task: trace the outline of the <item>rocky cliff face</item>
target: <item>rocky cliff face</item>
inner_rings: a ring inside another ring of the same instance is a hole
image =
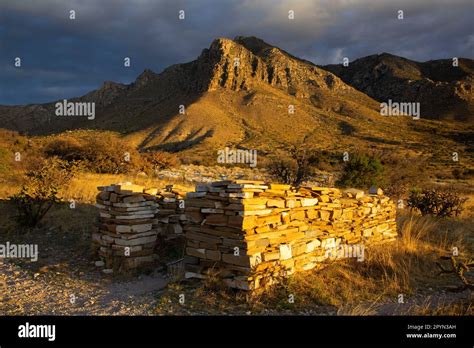
[[[201,87],[209,91],[213,91],[219,88],[224,88],[235,91],[252,89],[260,84],[266,84],[281,89],[294,96],[304,98],[308,98],[315,92],[319,90],[334,91],[340,91],[352,89],[331,73],[319,68],[308,62],[298,59],[275,47],[268,44],[261,40],[254,37],[238,37],[233,40],[221,38],[214,41],[209,49],[205,49],[195,63],[196,69],[203,78],[208,83]]]
[[[327,110],[340,110],[343,102],[353,102],[362,106],[374,108],[374,101],[348,85],[335,75],[308,62],[297,58],[282,50],[254,37],[237,37],[233,40],[224,38],[215,39],[209,48],[204,49],[197,59],[189,63],[173,65],[158,75],[147,68],[133,83],[126,85],[107,81],[98,89],[70,101],[96,102],[97,121],[87,122],[82,119],[54,119],[54,102],[35,107],[0,107],[0,118],[4,119],[15,130],[37,134],[87,127],[113,129],[120,128],[121,131],[131,127],[124,127],[125,120],[118,123],[117,118],[134,118],[133,130],[148,126],[153,122],[153,114],[168,115],[178,105],[195,100],[205,93],[220,91],[225,93],[262,91],[261,96],[274,89],[288,96],[303,99],[320,109]],[[142,126],[137,115],[145,115]]]
[[[99,88],[71,101],[96,102],[96,116],[94,120],[78,117],[54,117],[54,103],[22,106],[0,106],[0,119],[5,127],[27,133],[42,135],[80,128],[111,130],[129,134],[138,132],[149,133],[137,143],[158,148],[167,142],[167,148],[181,148],[181,143],[188,147],[212,138],[220,143],[228,141],[239,143],[259,138],[268,139],[270,131],[274,139],[288,138],[287,129],[294,127],[291,137],[300,138],[312,129],[325,129],[319,136],[319,141],[327,137],[327,143],[332,141],[330,134],[339,134],[341,125],[351,124],[353,129],[370,129],[380,126],[379,137],[384,138],[392,123],[399,125],[401,120],[381,118],[379,103],[367,95],[380,101],[390,98],[396,101],[421,101],[422,116],[442,115],[460,119],[472,114],[472,60],[460,60],[461,70],[455,70],[440,61],[421,64],[390,55],[372,56],[351,63],[349,68],[338,66],[319,67],[254,37],[237,37],[233,39],[220,38],[213,41],[209,48],[204,49],[197,59],[188,63],[172,65],[159,74],[147,69],[132,83],[127,85],[107,81]],[[181,117],[177,109],[182,105],[186,105],[186,118]],[[294,116],[288,113],[288,105],[294,105],[298,111]]]
[[[473,88],[474,76],[474,60],[459,58],[459,67],[454,67],[451,60],[440,60],[421,63],[385,53],[361,58],[350,63],[348,67],[340,65],[330,65],[323,67],[339,76],[343,81],[379,101],[383,102],[389,100],[400,102],[419,102],[421,107],[421,114],[423,118],[440,119],[447,118],[473,122],[474,108],[474,92]]]

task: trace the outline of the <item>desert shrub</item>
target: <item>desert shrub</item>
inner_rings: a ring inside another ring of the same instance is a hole
[[[317,156],[314,150],[304,148],[304,144],[301,146],[290,148],[289,157],[285,158],[272,158],[267,166],[268,173],[276,180],[285,184],[289,184],[295,186],[299,186],[305,181],[311,178],[314,172],[313,166],[317,161]]]
[[[141,157],[137,150],[112,132],[105,132],[101,133],[86,131],[82,132],[80,131],[70,135],[62,136],[52,140],[45,146],[44,151],[47,156],[54,156],[66,161],[82,162],[84,168],[93,172],[100,173],[120,174],[133,172],[140,167]]]
[[[170,153],[157,151],[159,152],[150,152],[141,154],[142,158],[147,164],[143,169],[144,172],[150,171],[153,173],[157,172],[157,171],[178,166],[180,163],[179,159],[174,155]]]
[[[76,138],[68,137],[54,139],[46,145],[44,150],[46,155],[50,157],[57,157],[63,160],[68,161],[75,161],[86,160],[85,156],[83,152],[83,145],[80,140]]]
[[[451,191],[442,191],[434,189],[425,189],[421,190],[417,189],[413,189],[410,193],[407,204],[410,208],[417,210],[423,215],[433,215],[443,217],[459,216],[463,209],[463,204],[466,202],[467,198],[461,198],[457,192]]]
[[[281,183],[293,185],[297,183],[296,177],[297,167],[295,162],[290,160],[278,159],[273,159],[268,165],[267,169],[270,175],[276,180]]]
[[[53,205],[60,201],[59,193],[69,182],[75,173],[75,165],[57,158],[53,158],[45,161],[40,168],[28,171],[25,175],[25,182],[18,193],[10,197],[11,200],[15,205],[19,214],[16,217],[18,223],[23,226],[30,227],[35,227],[44,217]]]
[[[318,169],[329,172],[333,172],[341,168],[340,161],[340,154],[323,150],[316,155],[317,159],[316,164]]]
[[[366,189],[372,186],[384,186],[385,182],[384,173],[384,167],[378,159],[372,158],[362,154],[356,154],[351,156],[344,166],[342,176],[337,182],[337,186],[348,187],[352,187]]]
[[[133,148],[120,139],[108,133],[97,137],[92,137],[84,146],[83,150],[87,161],[88,161],[90,169],[99,173],[111,173],[115,174],[131,172],[137,168],[141,159],[139,153]]]

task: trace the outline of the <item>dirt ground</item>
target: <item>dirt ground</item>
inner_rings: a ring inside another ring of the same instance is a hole
[[[159,271],[146,275],[137,276],[130,279],[118,279],[102,274],[85,260],[75,260],[68,263],[60,263],[42,267],[38,272],[15,262],[5,261],[0,265],[0,282],[1,286],[0,315],[171,315],[224,314],[245,315],[256,314],[265,315],[290,314],[305,315],[350,315],[355,314],[372,315],[398,315],[409,314],[415,310],[423,314],[420,310],[432,311],[438,306],[447,306],[451,304],[473,302],[474,298],[471,291],[455,293],[449,292],[445,289],[429,289],[406,298],[405,303],[401,304],[394,301],[387,302],[360,304],[354,313],[354,307],[315,306],[304,311],[278,310],[270,308],[253,311],[249,308],[234,308],[232,313],[219,312],[218,304],[213,308],[200,308],[193,305],[178,304],[180,291],[166,290],[169,280],[165,274]],[[190,296],[190,291],[196,282],[188,282],[186,296]],[[77,265],[82,262],[80,269],[71,269]]]
[[[66,206],[55,208],[40,227],[32,231],[19,231],[11,219],[3,219],[0,228],[2,240],[14,243],[38,244],[39,257],[36,262],[20,259],[5,259],[0,262],[0,315],[194,315],[198,314],[269,315],[283,314],[288,315],[358,315],[426,314],[435,312],[435,307],[471,303],[467,310],[472,312],[473,294],[468,290],[456,293],[450,292],[444,287],[423,289],[411,295],[407,295],[403,304],[399,304],[396,299],[382,299],[377,302],[337,307],[329,305],[315,305],[302,310],[292,310],[291,305],[281,306],[256,307],[243,301],[238,301],[230,308],[234,296],[242,298],[242,294],[231,292],[226,294],[227,298],[208,296],[213,299],[211,305],[205,305],[200,301],[207,290],[197,281],[170,282],[164,262],[158,263],[146,274],[122,276],[105,274],[96,266],[90,243],[90,227],[95,219],[95,208],[90,205],[80,205],[73,211]],[[5,203],[0,203],[0,212],[4,217],[13,215],[12,207]],[[180,297],[184,293],[187,301],[180,303]]]

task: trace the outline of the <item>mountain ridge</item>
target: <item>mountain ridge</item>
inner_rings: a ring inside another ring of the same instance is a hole
[[[258,38],[237,36],[234,40],[218,37],[193,61],[168,67],[158,74],[146,68],[130,85],[107,81],[99,88],[71,101],[97,103],[95,120],[78,117],[57,117],[54,113],[54,103],[13,107],[0,106],[0,119],[4,127],[32,135],[44,135],[60,133],[68,130],[83,129],[118,132],[141,151],[163,151],[179,152],[194,158],[212,157],[215,149],[227,146],[258,149],[262,155],[287,150],[289,145],[308,139],[308,146],[342,152],[357,148],[384,147],[405,147],[409,152],[413,144],[433,144],[432,134],[442,128],[441,124],[424,119],[415,121],[408,117],[385,117],[380,115],[380,102],[349,84],[332,72],[307,61],[298,58]],[[453,126],[459,128],[462,124]]]
[[[385,102],[390,99],[399,102],[419,102],[422,112],[422,117],[433,119],[452,119],[460,121],[473,121],[474,109],[474,93],[473,89],[474,75],[474,61],[466,58],[458,58],[458,67],[453,66],[452,60],[447,59],[433,60],[422,62],[418,62],[384,52],[383,53],[360,58],[352,62],[346,67],[341,64],[322,66],[332,72],[348,84],[378,101]]]
[[[145,106],[151,102],[157,102],[177,95],[187,100],[186,96],[194,96],[224,88],[233,91],[247,91],[260,84],[266,83],[271,86],[281,89],[298,98],[306,98],[321,99],[320,103],[324,104],[325,94],[336,91],[350,100],[352,94],[370,104],[371,100],[343,82],[333,74],[322,69],[311,63],[295,57],[280,49],[254,37],[239,37],[234,40],[223,38],[214,39],[209,48],[204,49],[197,59],[188,63],[172,65],[158,74],[146,68],[131,84],[123,84],[107,81],[100,87],[80,97],[68,99],[72,101],[89,101],[97,103],[98,113],[120,98],[128,98],[132,105],[141,100]],[[79,120],[72,120],[70,126],[59,121],[53,126],[49,126],[53,120],[51,114],[56,102],[23,106],[0,106],[0,118],[13,121],[11,129],[34,134],[40,134],[92,125]],[[239,59],[240,68],[233,67],[235,57]],[[8,113],[12,115],[9,120]]]

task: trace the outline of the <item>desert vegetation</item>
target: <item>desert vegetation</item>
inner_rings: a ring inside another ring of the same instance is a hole
[[[67,187],[76,170],[75,162],[66,162],[57,158],[45,160],[45,162],[39,164],[38,168],[32,169],[25,173],[25,182],[18,193],[9,197],[11,201],[17,209],[17,214],[15,217],[20,226],[27,227],[35,227],[44,217],[54,204],[61,202],[60,191]]]
[[[443,217],[459,216],[463,209],[463,205],[469,198],[462,198],[459,194],[452,190],[445,190],[427,189],[421,190],[414,188],[410,193],[407,203],[409,207],[417,210],[423,215],[433,215]]]
[[[441,274],[435,264],[443,257],[450,254],[453,248],[457,248],[462,255],[471,253],[472,243],[468,236],[472,234],[471,219],[462,221],[401,212],[398,221],[400,239],[389,248],[383,245],[370,248],[367,253],[365,262],[359,263],[352,259],[326,265],[325,269],[296,274],[272,290],[249,297],[244,294],[227,289],[217,278],[208,279],[202,286],[188,282],[175,283],[166,290],[157,312],[165,311],[177,314],[185,314],[191,309],[180,306],[173,299],[183,292],[192,302],[189,307],[204,313],[216,313],[224,311],[255,314],[288,313],[350,315],[398,314],[403,315],[472,315],[474,310],[468,293],[452,295],[461,282],[454,274]],[[399,302],[400,294],[404,300]]]
[[[148,69],[131,85],[108,83],[92,94],[103,108],[99,110],[101,122],[83,119],[74,124],[51,122],[52,103],[39,107],[5,107],[0,110],[7,120],[16,118],[14,130],[0,129],[0,210],[4,218],[0,223],[0,231],[7,241],[38,243],[43,254],[37,263],[15,260],[8,261],[0,274],[10,287],[2,294],[2,311],[7,314],[67,314],[221,314],[227,312],[239,314],[329,314],[333,315],[404,314],[472,314],[470,291],[474,206],[473,202],[472,125],[449,120],[452,111],[446,109],[417,121],[407,118],[381,117],[377,110],[379,102],[344,83],[357,85],[353,69],[365,71],[365,63],[347,70],[337,66],[318,67],[310,65],[256,38],[239,37],[234,40],[219,38],[197,60],[157,75]],[[147,187],[164,187],[175,183],[190,188],[199,183],[231,179],[263,180],[296,186],[309,186],[369,189],[380,188],[397,203],[399,238],[394,244],[368,247],[365,261],[346,260],[325,264],[322,269],[298,273],[261,293],[248,294],[228,289],[215,277],[200,281],[169,279],[169,264],[178,262],[183,257],[183,241],[174,240],[158,251],[160,258],[149,281],[137,275],[105,275],[98,270],[90,247],[97,211],[94,205],[98,187],[128,181]],[[217,151],[227,147],[258,151],[258,164],[255,169],[241,163],[216,163]],[[399,73],[407,61],[394,56],[380,55],[366,58],[367,63],[376,65],[382,62]],[[239,56],[241,65],[254,66],[255,71],[236,74],[227,59]],[[427,83],[425,106],[437,99],[435,84]],[[412,88],[402,73],[396,82],[402,91]],[[181,85],[170,82],[186,80],[189,86],[202,86],[199,90],[182,90]],[[373,98],[392,97],[384,83]],[[173,105],[180,105],[186,103],[186,117],[177,114]],[[70,303],[67,296],[72,293],[78,297],[80,306]],[[422,80],[429,78],[415,62],[409,67],[418,69]],[[455,254],[457,258],[453,270],[446,262]],[[33,126],[30,121],[33,116],[38,120],[49,120]],[[135,101],[153,95],[153,103]],[[122,293],[122,281],[133,290]],[[187,298],[185,307],[178,300],[183,293]],[[148,287],[150,279],[159,283],[152,290]],[[281,84],[290,77],[292,86]],[[290,115],[289,104],[297,111]]]
[[[451,255],[455,247],[462,260],[472,257],[473,214],[470,189],[468,185],[469,179],[458,180],[457,190],[445,191],[438,181],[422,180],[416,166],[407,168],[404,161],[379,151],[355,154],[345,163],[341,154],[298,147],[291,148],[287,155],[262,161],[262,172],[272,180],[300,185],[316,180],[321,173],[335,172],[337,186],[367,188],[374,185],[383,187],[395,199],[406,199],[406,207],[400,210],[398,220],[399,240],[389,247],[374,246],[367,250],[365,262],[345,260],[325,265],[323,269],[296,274],[265,292],[252,295],[228,289],[215,277],[202,282],[188,280],[172,281],[167,286],[148,294],[135,294],[129,299],[117,298],[120,308],[107,309],[104,290],[110,280],[91,266],[90,236],[97,210],[92,206],[98,186],[128,180],[149,187],[162,187],[175,183],[191,187],[197,182],[178,177],[172,179],[155,176],[161,170],[181,170],[179,155],[161,152],[138,152],[116,134],[107,133],[100,137],[88,130],[41,138],[23,136],[5,130],[0,144],[1,172],[0,192],[2,196],[0,208],[4,217],[0,229],[5,238],[17,241],[28,240],[36,242],[47,252],[46,260],[35,264],[13,261],[10,271],[35,280],[28,286],[35,287],[48,289],[51,305],[34,306],[32,301],[42,301],[38,296],[20,298],[10,290],[4,303],[4,313],[23,313],[20,304],[29,306],[39,313],[50,313],[55,305],[63,313],[76,313],[78,309],[63,299],[61,283],[67,278],[71,291],[96,300],[84,302],[85,308],[92,313],[126,313],[125,308],[133,306],[135,314],[216,314],[224,312],[262,314],[292,313],[348,315],[392,314],[473,315],[469,291],[454,292],[463,284],[456,273],[442,272],[437,263],[448,269],[442,258]],[[166,273],[166,264],[182,254],[182,245],[176,241],[161,252],[162,260],[156,268]],[[133,283],[135,278],[115,276],[112,281],[128,281]],[[187,306],[179,305],[179,294],[186,294]],[[61,257],[60,250],[67,250],[72,257]],[[469,271],[463,274],[470,283],[473,277]],[[89,275],[87,281],[77,275],[81,272]],[[124,152],[130,153],[130,162],[123,159]],[[21,153],[21,161],[14,160],[16,152]],[[404,303],[398,303],[399,295],[403,295]],[[296,301],[288,302],[290,294]],[[69,207],[72,199],[76,208]]]
[[[56,157],[69,162],[73,161],[81,163],[89,172],[116,174],[131,173],[141,171],[151,174],[156,170],[175,166],[179,164],[176,156],[163,152],[141,153],[115,133],[109,132],[104,132],[100,134],[89,131],[68,132],[65,136],[54,137],[43,144],[43,150],[46,157]]]
[[[273,157],[268,164],[268,170],[270,175],[278,182],[295,186],[299,186],[310,179],[311,179],[314,174],[314,169],[319,160],[317,152],[313,149],[307,148],[303,140],[303,143],[294,146],[289,149],[287,156]]]
[[[348,159],[344,165],[342,175],[337,183],[339,186],[346,187],[353,187],[365,189],[372,186],[382,187],[385,186],[384,167],[378,159],[369,157],[363,154],[355,154]]]

